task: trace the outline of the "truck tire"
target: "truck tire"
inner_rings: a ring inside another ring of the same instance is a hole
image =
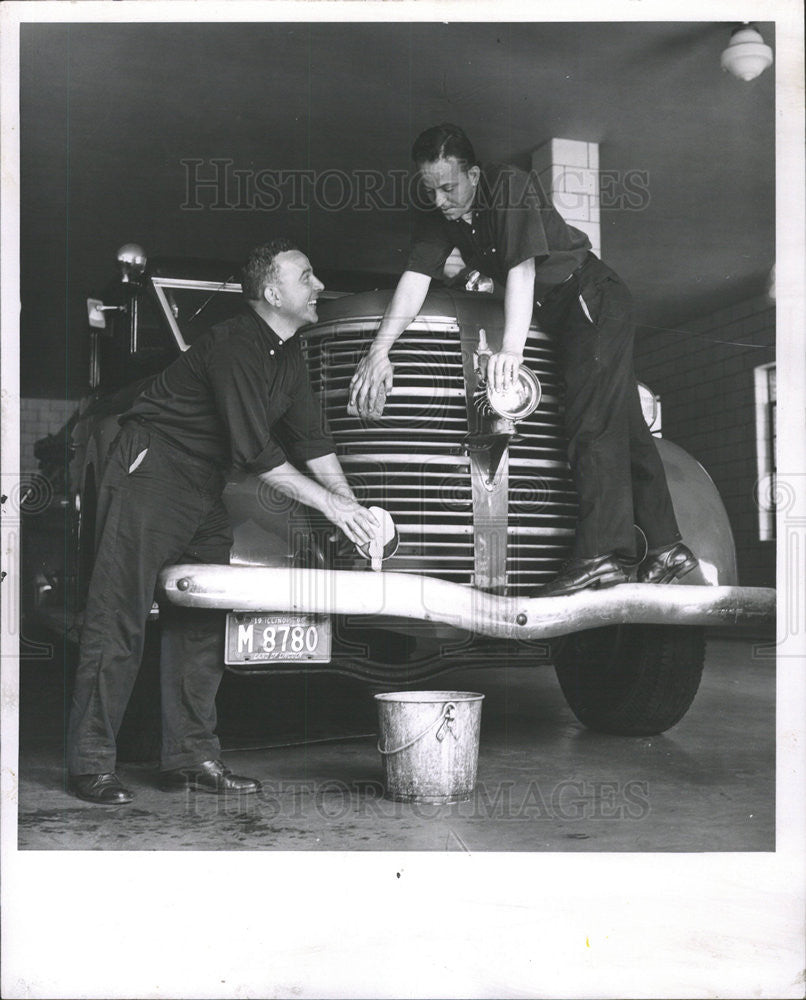
[[[565,698],[578,720],[591,729],[599,732],[628,736],[646,736],[660,734],[678,723],[690,707],[699,687],[703,667],[705,647],[704,631],[701,627],[656,625],[620,625],[591,630],[564,637],[555,644],[552,650],[556,673]]]

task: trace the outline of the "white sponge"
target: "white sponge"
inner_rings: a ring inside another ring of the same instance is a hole
[[[374,536],[369,542],[357,547],[358,551],[366,558],[370,559],[372,571],[381,571],[383,561],[395,553],[399,544],[399,534],[391,516],[385,509],[375,506],[371,506],[367,509],[373,514],[379,523]]]

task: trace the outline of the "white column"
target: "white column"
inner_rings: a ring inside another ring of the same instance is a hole
[[[568,224],[584,232],[589,236],[594,253],[601,256],[599,157],[599,143],[557,138],[553,138],[532,153],[532,168],[537,173],[544,188],[552,199],[558,212]]]

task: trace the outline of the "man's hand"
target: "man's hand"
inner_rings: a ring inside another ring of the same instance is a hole
[[[488,361],[487,368],[487,379],[489,384],[495,392],[503,393],[511,389],[517,380],[519,368],[523,360],[522,355],[507,351],[501,351],[491,356]]]
[[[394,368],[389,360],[387,351],[372,349],[361,360],[351,381],[349,392],[348,408],[362,417],[379,418],[382,414],[387,393],[392,389]]]
[[[354,498],[332,492],[324,512],[330,521],[336,526],[356,545],[364,545],[370,542],[380,528],[379,522],[369,510],[361,506]]]
[[[330,453],[319,458],[309,460],[307,464],[318,480],[311,479],[287,461],[272,469],[260,474],[260,479],[284,495],[320,511],[356,545],[364,545],[374,537],[380,526],[374,515],[358,503],[349,486],[335,454]]]

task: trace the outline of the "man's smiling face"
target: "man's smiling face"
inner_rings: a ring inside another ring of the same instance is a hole
[[[456,221],[471,210],[480,173],[479,166],[473,166],[466,170],[456,158],[452,156],[421,164],[419,168],[422,181],[434,204],[447,220]]]
[[[300,250],[283,251],[275,257],[274,264],[275,275],[271,283],[277,296],[276,308],[279,313],[300,326],[317,321],[318,317],[316,305],[319,294],[325,286],[314,274],[308,258]]]

